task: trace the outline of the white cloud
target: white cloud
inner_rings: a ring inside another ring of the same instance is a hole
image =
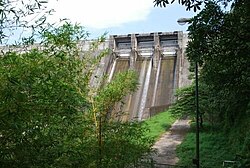
[[[74,22],[81,23],[83,26],[93,28],[105,28],[116,27],[128,22],[145,20],[153,8],[153,0],[60,0],[56,1],[49,1],[49,7],[55,9],[55,14],[51,17],[53,21],[59,20],[59,18],[67,18]]]

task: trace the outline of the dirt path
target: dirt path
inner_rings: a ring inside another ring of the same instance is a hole
[[[177,120],[171,127],[169,131],[163,134],[161,138],[157,141],[153,147],[157,152],[156,154],[153,154],[153,159],[155,163],[161,165],[161,164],[174,165],[178,162],[179,159],[176,156],[175,150],[176,150],[177,145],[179,145],[182,141],[184,137],[188,131],[189,127],[189,121],[191,120],[185,119],[180,119],[182,120]]]

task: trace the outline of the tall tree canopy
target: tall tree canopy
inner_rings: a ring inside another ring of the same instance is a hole
[[[201,81],[209,87],[212,95],[217,94],[216,98],[221,107],[216,110],[220,111],[220,115],[225,117],[226,121],[230,121],[230,124],[234,123],[238,117],[245,116],[249,104],[250,96],[250,81],[249,77],[250,71],[249,67],[250,63],[250,57],[249,53],[250,49],[250,35],[249,31],[250,27],[250,20],[249,15],[250,11],[249,6],[250,2],[246,0],[242,0],[236,2],[232,8],[231,12],[224,13],[217,4],[211,2],[206,5],[204,10],[194,17],[192,23],[189,27],[189,36],[190,40],[188,44],[187,55],[191,62],[198,60],[199,64],[202,68],[200,70]]]
[[[178,3],[185,6],[187,11],[192,9],[196,12],[198,10],[200,10],[202,5],[207,3],[212,0],[179,0],[178,1]],[[154,0],[154,2],[155,6],[166,7],[168,5],[173,3],[177,1],[177,0]],[[227,6],[229,2],[234,1],[232,0],[213,0],[213,1],[217,2],[221,2],[224,6]]]
[[[124,96],[134,91],[137,87],[137,75],[132,71],[117,74],[111,82],[107,83],[104,77],[99,80],[103,82],[101,86],[97,88],[93,88],[90,81],[93,73],[99,63],[100,59],[109,53],[109,49],[105,49],[97,53],[99,45],[106,39],[102,37],[90,44],[90,49],[84,53],[79,46],[81,40],[85,40],[87,34],[81,26],[67,23],[60,27],[48,29],[41,34],[42,43],[39,49],[35,48],[24,52],[3,52],[0,56],[0,165],[3,167],[74,167],[125,167],[138,163],[142,155],[150,151],[150,139],[144,136],[145,130],[141,123],[133,122],[118,122],[113,118],[109,117],[115,103],[121,101]]]
[[[250,7],[250,0],[234,0],[231,7],[231,11],[227,12],[223,11],[218,3],[212,1],[206,2],[203,10],[190,20],[190,25],[188,29],[189,40],[187,50],[187,56],[191,64],[190,69],[193,73],[194,69],[194,62],[198,61],[199,65],[199,87],[200,111],[205,114],[205,118],[222,127],[225,133],[229,133],[230,142],[237,142],[237,149],[233,152],[241,152],[249,158],[250,154],[250,121],[250,67],[249,69],[250,61]],[[192,108],[190,107],[195,105],[186,100],[194,100],[189,97],[194,95],[193,89],[189,88],[186,88],[176,93],[180,96],[177,102],[177,106],[172,111],[177,113],[184,109],[192,114]]]
[[[15,1],[11,0],[1,0],[0,3],[0,9],[1,7],[0,14],[0,43],[4,43],[5,44],[9,42],[7,41],[14,37],[17,41],[21,41],[23,36],[22,36],[25,31],[25,29],[29,29],[30,33],[31,32],[37,31],[39,27],[41,28],[45,23],[48,16],[52,14],[53,13],[53,9],[48,9],[47,5],[48,1],[46,0],[19,0]]]

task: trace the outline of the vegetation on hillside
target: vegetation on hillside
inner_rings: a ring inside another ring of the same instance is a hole
[[[0,163],[1,167],[114,167],[125,167],[132,164],[138,164],[141,156],[150,151],[151,139],[144,136],[146,129],[141,123],[135,122],[127,122],[121,123],[116,121],[109,117],[112,106],[126,95],[136,90],[137,86],[137,75],[132,71],[117,74],[112,82],[107,83],[106,78],[99,79],[102,83],[97,89],[90,85],[90,81],[93,72],[102,57],[109,53],[108,49],[104,50],[97,56],[93,55],[105,38],[102,37],[92,44],[88,52],[80,52],[78,45],[79,40],[84,40],[86,34],[84,29],[80,26],[67,23],[62,26],[57,28],[50,28],[41,33],[41,41],[42,48],[38,49],[32,49],[22,53],[13,51],[2,54],[0,58]]]
[[[160,136],[168,130],[174,122],[175,120],[176,122],[177,117],[173,115],[167,110],[168,111],[162,112],[144,121],[143,124],[147,129],[149,129],[145,136],[147,136],[154,139],[156,142],[160,137]]]
[[[112,82],[107,82],[105,77],[94,77],[101,85],[93,85],[93,73],[101,59],[109,54],[109,50],[97,51],[100,44],[105,40],[104,35],[91,44],[89,50],[83,52],[79,42],[86,39],[88,34],[82,26],[66,23],[59,27],[46,23],[47,17],[53,13],[53,9],[48,9],[46,5],[48,0],[13,1],[8,0],[0,2],[0,44],[11,44],[16,39],[18,46],[11,46],[11,51],[4,47],[0,57],[0,167],[118,167],[123,167],[141,164],[141,156],[150,151],[151,139],[145,136],[147,129],[139,122],[118,122],[109,117],[113,105],[118,102],[126,95],[136,90],[137,86],[137,75],[132,71],[117,74]],[[29,36],[25,36],[24,30],[29,30]],[[33,45],[37,38],[39,40],[38,45]]]
[[[190,39],[187,50],[187,56],[191,64],[190,71],[194,72],[194,64],[197,60],[199,64],[199,93],[200,111],[204,120],[208,124],[211,129],[202,128],[201,139],[201,164],[205,167],[218,167],[222,166],[222,161],[228,159],[237,161],[236,167],[250,167],[250,83],[249,79],[250,71],[249,67],[250,63],[250,58],[249,54],[250,48],[250,35],[249,31],[250,27],[250,20],[249,16],[250,10],[250,1],[246,0],[234,0],[230,12],[223,11],[217,3],[211,2],[207,2],[203,10],[194,17],[190,22],[191,24],[188,29]],[[195,116],[194,91],[194,85],[182,89],[177,92],[178,99],[175,105],[171,109],[172,113],[177,114],[187,114]],[[179,163],[190,166],[191,158],[195,158],[194,147],[195,142],[194,138],[195,134],[191,132],[187,137],[183,144],[179,146],[178,153],[181,159]],[[214,156],[209,159],[210,154]]]
[[[208,123],[204,123],[203,129],[201,130],[200,135],[200,159],[201,167],[204,168],[218,168],[222,167],[223,163],[223,161],[228,160],[230,161],[235,159],[235,155],[230,146],[226,143],[227,141],[227,137],[221,132],[219,127],[212,126]],[[178,163],[178,165],[182,165],[188,167],[194,167],[194,165],[190,164],[194,158],[195,154],[195,145],[196,137],[195,124],[194,122],[191,126],[191,130],[190,131],[187,135],[182,143],[182,144],[177,147],[177,155],[180,159]]]

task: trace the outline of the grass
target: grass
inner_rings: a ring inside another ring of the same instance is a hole
[[[209,128],[209,125],[205,125],[203,130],[200,133],[200,164],[202,168],[218,168],[222,167],[223,161],[226,160],[234,160],[235,154],[234,154],[230,152],[231,150],[229,145],[228,144],[228,138],[222,133],[216,130],[211,130],[211,128]],[[196,136],[195,132],[194,125],[192,125],[191,129],[187,136],[185,138],[181,145],[180,144],[177,148],[177,155],[180,159],[178,164],[184,166],[189,167],[193,166],[192,161],[193,158],[195,158],[195,140]]]
[[[145,124],[149,130],[146,136],[148,136],[152,138],[156,141],[162,134],[168,130],[177,118],[167,111],[158,114],[154,116],[149,119],[145,120],[143,124]]]
[[[200,132],[200,162],[201,168],[221,168],[224,160],[235,160],[235,157],[238,152],[232,149],[238,147],[241,145],[231,144],[230,145],[229,136],[222,132],[220,128],[212,127],[211,125],[204,123],[204,126]],[[147,136],[153,138],[156,142],[162,134],[168,130],[177,118],[176,116],[172,116],[170,112],[166,111],[154,116],[149,119],[145,120],[143,123],[149,130],[146,135]],[[178,165],[188,168],[195,167],[193,163],[192,164],[192,159],[195,158],[195,150],[196,152],[195,145],[196,136],[195,129],[195,124],[193,123],[189,132],[186,136],[181,144],[177,148],[177,155],[179,159]],[[249,162],[249,158],[247,161]]]

